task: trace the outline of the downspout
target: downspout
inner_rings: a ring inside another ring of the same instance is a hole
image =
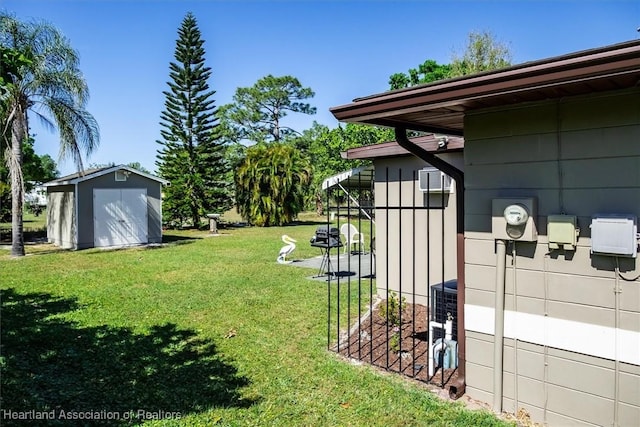
[[[406,135],[407,129],[402,127],[395,127],[396,142],[402,147],[414,155],[450,176],[456,182],[456,218],[457,242],[456,246],[457,258],[457,312],[458,316],[457,323],[458,359],[458,375],[456,379],[449,387],[449,394],[451,398],[456,399],[462,396],[465,392],[466,350],[466,340],[464,316],[465,296],[465,269],[464,222],[464,173],[459,169],[410,141]]]
[[[506,260],[506,242],[503,240],[496,240],[496,281],[495,304],[495,316],[494,321],[495,325],[494,338],[493,394],[493,411],[496,413],[502,413],[503,385],[503,353],[504,331],[504,310],[505,288]]]

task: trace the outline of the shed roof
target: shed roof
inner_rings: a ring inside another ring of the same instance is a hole
[[[325,190],[335,186],[346,187],[352,189],[371,189],[372,184],[374,177],[374,167],[370,165],[356,168],[331,176],[325,179],[322,184],[322,189]]]
[[[125,165],[118,165],[116,166],[106,167],[90,169],[61,177],[43,184],[44,187],[51,187],[65,185],[70,185],[96,178],[118,170],[124,170],[129,172],[158,182],[164,185],[168,185],[169,181],[163,179],[150,174],[145,173]]]
[[[637,87],[640,83],[640,39],[537,61],[529,62],[503,69],[460,77],[356,99],[350,104],[329,109],[338,120],[418,130],[462,136],[464,113],[471,110],[599,92]]]

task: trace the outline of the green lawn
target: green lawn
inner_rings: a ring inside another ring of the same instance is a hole
[[[316,256],[318,251],[306,244],[318,225],[309,224],[289,227],[226,229],[219,237],[207,237],[206,232],[166,232],[167,246],[155,249],[97,250],[49,252],[47,248],[28,246],[29,257],[10,259],[8,251],[0,252],[2,301],[1,322],[1,406],[4,411],[54,411],[59,422],[60,411],[94,411],[96,417],[116,413],[122,418],[132,415],[131,420],[112,421],[117,425],[148,423],[158,425],[402,426],[407,425],[502,425],[489,413],[465,410],[461,405],[440,401],[419,385],[365,366],[354,366],[326,350],[327,284],[306,279],[315,271],[280,265],[275,262],[284,232],[300,242],[293,258]],[[148,419],[179,411],[181,419],[155,421]],[[11,425],[6,418],[0,424]]]
[[[36,216],[26,211],[25,209],[23,220],[23,230],[27,238],[36,236],[40,236],[46,233],[46,209],[40,215]],[[11,230],[12,228],[10,220],[9,222],[0,222],[0,242],[5,243],[11,243]]]

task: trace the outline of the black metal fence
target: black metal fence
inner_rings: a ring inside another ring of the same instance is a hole
[[[328,315],[327,330],[328,348],[349,359],[355,359],[392,372],[397,372],[412,378],[444,387],[457,376],[456,316],[456,279],[450,275],[456,271],[455,249],[455,200],[446,189],[449,177],[441,176],[440,186],[427,179],[420,183],[420,171],[385,168],[376,172],[377,182],[351,177],[349,186],[338,184],[328,189],[326,195],[327,227],[334,227],[341,231],[341,247],[327,248],[326,255],[333,264],[326,270]],[[443,329],[449,318],[452,322],[452,335],[448,337]],[[361,234],[355,236],[343,232],[351,228]]]

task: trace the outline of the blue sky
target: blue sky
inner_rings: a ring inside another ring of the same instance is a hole
[[[173,60],[177,31],[186,13],[190,11],[195,15],[205,43],[207,65],[212,69],[211,87],[215,92],[216,107],[230,102],[237,87],[248,87],[266,75],[293,75],[317,93],[311,102],[319,110],[315,116],[290,117],[287,124],[300,131],[309,128],[314,120],[333,128],[339,124],[328,111],[330,107],[346,104],[355,98],[386,91],[390,74],[407,71],[429,58],[447,64],[454,53],[463,51],[470,31],[488,30],[510,47],[515,64],[640,38],[640,0],[488,1],[310,1],[263,0],[259,1],[115,0],[0,0],[0,8],[23,20],[31,19],[46,20],[61,29],[81,55],[80,66],[89,85],[91,96],[88,109],[97,119],[101,132],[100,148],[84,163],[119,163],[139,162],[153,172],[160,129],[158,124],[164,101],[162,92],[167,86],[169,62]],[[32,132],[36,133],[36,152],[58,158],[58,137],[32,121]],[[64,174],[76,170],[71,161],[59,162],[59,170]]]

